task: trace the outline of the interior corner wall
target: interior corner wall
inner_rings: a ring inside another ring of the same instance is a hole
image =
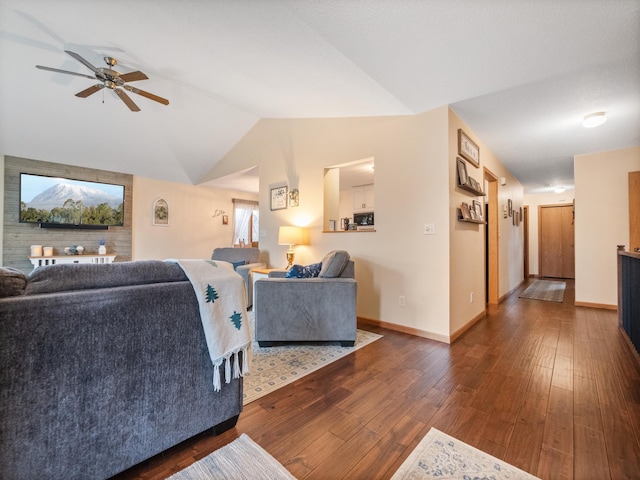
[[[569,190],[560,194],[555,193],[529,194],[524,194],[524,204],[529,206],[529,233],[528,237],[529,245],[529,275],[539,275],[539,206],[548,205],[571,204],[574,198],[575,190]]]
[[[617,306],[617,245],[629,245],[628,172],[640,170],[640,146],[625,149],[582,155],[574,157],[575,199],[575,263],[576,267],[575,296],[576,303],[610,306]]]
[[[228,247],[233,245],[233,198],[258,201],[258,194],[157,180],[134,176],[133,182],[135,190],[133,222],[133,259],[138,260],[177,258],[210,258],[214,247]],[[163,198],[169,205],[169,224],[165,226],[153,225],[153,207],[155,200]],[[222,215],[228,215],[228,224],[223,226]]]
[[[451,335],[463,328],[468,323],[485,311],[486,286],[485,247],[485,225],[457,221],[457,210],[462,202],[471,203],[475,198],[483,202],[483,212],[486,218],[485,198],[475,196],[457,186],[458,129],[462,129],[480,148],[480,165],[477,169],[467,161],[467,174],[484,186],[484,168],[488,169],[494,176],[506,178],[506,185],[498,185],[499,230],[499,295],[501,299],[519,285],[524,280],[524,227],[522,223],[518,226],[513,225],[512,217],[503,218],[502,210],[510,198],[514,209],[519,209],[523,204],[523,187],[467,125],[450,108],[448,132],[449,144],[449,173],[450,205],[449,209],[450,223],[450,289]],[[470,299],[473,292],[473,303]]]
[[[306,264],[319,261],[325,253],[333,249],[346,249],[355,260],[358,285],[357,315],[361,317],[388,323],[444,341],[448,341],[449,329],[449,180],[447,106],[414,116],[360,118],[261,120],[204,178],[215,178],[256,165],[260,166],[260,247],[269,253],[271,266],[283,268],[286,248],[277,244],[278,226],[296,225],[309,227],[310,245],[296,247],[295,263]],[[323,232],[323,177],[325,167],[374,157],[375,232]],[[281,184],[297,185],[300,193],[299,206],[273,211],[269,208],[270,188]],[[436,224],[436,235],[424,235],[425,223]],[[405,296],[405,307],[399,305],[399,296]]]
[[[132,202],[133,195],[131,175],[115,172],[10,156],[4,156],[4,192],[3,239],[2,246],[4,266],[11,266],[28,273],[34,268],[28,259],[30,245],[34,244],[53,247],[55,256],[61,254],[66,246],[81,245],[85,248],[85,253],[97,253],[100,240],[105,239],[108,252],[117,254],[115,261],[131,260]],[[106,230],[58,229],[39,228],[38,225],[19,223],[19,195],[20,173],[28,173],[116,184],[125,186],[124,219],[124,226],[113,226]]]

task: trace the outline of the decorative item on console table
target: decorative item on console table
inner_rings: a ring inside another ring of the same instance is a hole
[[[106,246],[106,240],[104,239],[99,240],[98,253],[100,255],[104,255],[107,253]]]
[[[71,263],[80,264],[92,263],[93,264],[108,264],[113,263],[116,256],[115,254],[107,255],[98,255],[88,254],[86,255],[75,255],[53,256],[32,256],[28,257],[34,268],[50,265]]]

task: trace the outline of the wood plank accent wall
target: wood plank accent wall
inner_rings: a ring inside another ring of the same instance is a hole
[[[133,175],[62,164],[5,156],[3,259],[4,266],[15,267],[27,273],[33,269],[28,257],[30,252],[30,245],[40,245],[53,247],[55,255],[63,255],[64,246],[81,245],[85,247],[85,253],[97,253],[100,238],[105,239],[108,253],[117,255],[115,261],[128,261],[132,259],[132,221]],[[124,227],[111,227],[107,230],[55,229],[47,229],[31,224],[19,223],[19,195],[20,173],[28,173],[124,185],[125,189]]]

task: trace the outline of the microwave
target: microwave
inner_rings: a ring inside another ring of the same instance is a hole
[[[361,226],[374,226],[374,212],[368,212],[366,213],[354,213],[353,220],[356,225]]]

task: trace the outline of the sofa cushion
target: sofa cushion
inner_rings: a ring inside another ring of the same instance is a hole
[[[0,267],[0,298],[24,295],[27,281],[26,276],[22,271],[12,267]]]
[[[118,262],[110,264],[58,264],[40,267],[32,271],[27,278],[26,293],[27,295],[77,290],[94,289],[147,284],[183,281],[188,280],[182,269],[177,263],[154,260],[146,260],[144,261]]]
[[[310,278],[317,277],[320,272],[322,264],[321,263],[317,263],[306,266],[297,265],[293,265],[286,273],[285,278]]]
[[[318,277],[335,278],[340,276],[344,270],[350,259],[349,253],[343,250],[333,250],[324,256],[321,263],[322,267]]]

